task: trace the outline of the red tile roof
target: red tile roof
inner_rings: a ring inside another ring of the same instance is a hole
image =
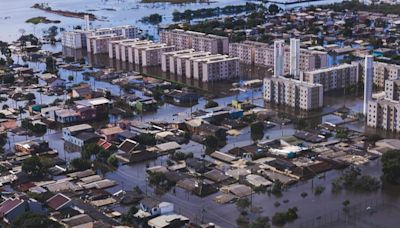
[[[17,199],[7,199],[7,200],[3,202],[0,206],[0,217],[3,217],[19,205],[23,203],[23,200]]]
[[[57,210],[59,209],[66,204],[72,200],[68,197],[60,193],[58,193],[58,194],[54,196],[47,200],[47,205],[51,208],[55,210]]]

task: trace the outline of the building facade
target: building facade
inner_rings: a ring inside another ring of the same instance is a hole
[[[172,30],[165,30],[160,33],[160,41],[167,44],[176,46],[177,50],[191,49],[195,49],[196,51],[200,51],[209,52],[213,54],[229,54],[229,41],[228,37],[219,36],[213,35],[197,32],[191,31],[187,31],[180,29],[174,29]]]
[[[358,76],[358,64],[342,64],[333,67],[321,69],[310,71],[306,71],[301,73],[300,80],[305,82],[312,83],[322,84],[325,92],[338,89],[343,89],[350,86],[357,84],[359,79]]]
[[[281,77],[277,78],[273,77],[264,79],[263,92],[263,96],[265,101],[272,104],[278,105],[282,105],[302,110],[307,111],[318,109],[323,107],[323,86],[320,84],[314,84],[303,82],[297,80],[287,79]]]

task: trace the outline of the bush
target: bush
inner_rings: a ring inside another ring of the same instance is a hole
[[[81,171],[86,170],[91,168],[91,162],[88,160],[87,160],[80,158],[74,158],[70,163],[72,167],[76,170]]]
[[[314,191],[315,196],[316,195],[319,195],[323,193],[325,189],[325,187],[323,186],[317,186]]]
[[[392,150],[385,153],[384,153],[381,159],[382,163],[382,173],[383,171],[382,179],[387,182],[391,184],[400,184],[400,150]]]
[[[282,226],[286,224],[287,222],[291,222],[298,218],[297,211],[298,211],[297,207],[292,207],[294,208],[290,208],[285,212],[276,212],[272,218],[272,223],[277,226]]]
[[[208,100],[208,101],[205,105],[205,107],[206,109],[211,108],[218,107],[219,104],[213,100]]]
[[[351,168],[345,171],[342,176],[332,181],[332,190],[333,192],[337,192],[344,188],[344,189],[354,191],[362,191],[369,192],[376,191],[380,188],[381,184],[379,180],[376,178],[371,176],[365,175],[361,175],[361,171],[357,168],[351,167]]]

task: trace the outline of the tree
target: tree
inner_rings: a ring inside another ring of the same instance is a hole
[[[118,159],[113,155],[112,155],[108,157],[107,162],[107,163],[113,167],[118,167]]]
[[[400,150],[390,150],[383,154],[382,159],[381,157],[382,165],[382,173],[383,171],[382,179],[387,182],[391,184],[396,184],[396,185],[400,184]]]
[[[279,179],[276,179],[273,184],[271,189],[271,193],[278,196],[282,194],[282,190],[283,184]]]
[[[93,155],[97,155],[98,153],[102,153],[104,150],[105,149],[95,143],[85,144],[82,150],[81,155],[82,158],[87,160],[91,158]]]
[[[250,207],[251,204],[248,198],[239,198],[241,199],[237,200],[236,205],[239,210],[244,211],[249,207]]]
[[[259,122],[261,121],[251,124],[250,129],[251,127],[251,136],[253,140],[258,140],[263,138],[264,136],[264,126],[263,122]]]
[[[257,217],[255,221],[252,222],[251,227],[252,228],[266,228],[270,227],[269,224],[269,217],[265,217],[267,216],[263,217]]]
[[[217,148],[219,144],[218,139],[216,136],[212,135],[207,135],[205,140],[204,143],[205,144],[207,148],[214,149],[216,149]]]
[[[154,146],[156,144],[156,140],[154,135],[147,133],[141,133],[141,134],[135,137],[134,136],[134,140],[140,144],[141,145]]]
[[[238,215],[240,216],[236,219],[236,222],[239,228],[245,228],[249,227],[249,219],[242,215]]]
[[[308,126],[308,124],[306,120],[302,118],[296,118],[294,122],[295,128],[298,130],[303,130],[307,128]]]
[[[68,79],[71,83],[74,79],[74,76],[73,75],[69,75],[68,78]]]
[[[348,130],[346,129],[339,129],[336,131],[336,135],[335,137],[339,139],[347,139],[348,137]]]
[[[57,66],[56,65],[56,61],[53,57],[49,56],[50,57],[47,57],[45,62],[46,66],[46,71],[49,73],[53,74],[57,74],[58,72]]]
[[[268,8],[269,13],[274,15],[280,12],[280,8],[275,4],[271,4]]]
[[[206,104],[205,103],[205,107],[206,109],[211,108],[217,107],[220,105],[218,103],[213,100],[208,100]]]
[[[46,168],[42,163],[40,159],[37,155],[33,155],[33,156],[28,158],[23,161],[22,166],[22,171],[28,174],[30,177],[37,178],[43,177],[47,172]]]
[[[91,162],[88,160],[81,158],[74,158],[70,163],[73,168],[79,171],[81,171],[86,170],[91,168]]]
[[[39,214],[36,214],[32,212],[28,211],[19,215],[12,223],[12,227],[19,228],[32,228],[36,227],[55,228],[61,228],[64,227],[60,224],[48,218],[47,216]]]

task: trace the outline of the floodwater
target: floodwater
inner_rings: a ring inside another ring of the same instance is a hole
[[[299,219],[286,227],[310,227],[318,222],[323,227],[328,227],[322,223],[331,217],[325,215],[341,214],[343,200],[350,200],[351,205],[357,205],[361,203],[378,202],[384,201],[388,204],[398,204],[400,200],[397,188],[387,188],[376,193],[362,193],[342,192],[338,194],[331,194],[331,181],[339,175],[341,171],[332,170],[323,177],[299,183],[287,189],[281,198],[264,194],[253,194],[252,200],[254,208],[260,209],[258,215],[268,216],[271,218],[273,214],[295,206],[299,209]],[[166,157],[162,157],[156,160],[132,165],[122,165],[114,172],[109,172],[104,175],[108,178],[116,180],[119,184],[107,191],[115,192],[121,189],[129,190],[137,185],[150,195],[174,203],[176,212],[187,216],[196,222],[213,222],[222,227],[235,227],[239,212],[234,204],[220,205],[213,202],[213,198],[220,193],[203,198],[191,195],[177,187],[175,193],[168,192],[162,196],[154,195],[154,190],[146,185],[146,166],[160,165],[165,164]],[[156,34],[156,28],[136,22],[142,17],[154,13],[159,13],[163,15],[163,23],[169,23],[172,19],[171,14],[175,9],[180,10],[222,6],[229,4],[243,4],[246,0],[220,0],[210,4],[192,4],[182,5],[160,4],[139,4],[138,0],[124,1],[110,0],[106,1],[96,0],[89,1],[75,0],[53,0],[50,4],[53,8],[58,9],[76,11],[89,11],[97,16],[106,17],[106,21],[94,21],[94,27],[127,24],[135,24],[152,33]],[[22,0],[12,1],[0,0],[0,40],[10,41],[14,40],[21,34],[18,30],[22,28],[28,33],[40,34],[42,30],[52,25],[39,25],[34,27],[25,23],[25,20],[35,16],[45,16],[53,20],[62,20],[59,26],[70,30],[73,25],[83,25],[83,20],[63,17],[29,8],[37,1],[29,0]],[[204,107],[206,99],[200,99],[198,104],[191,108],[179,107],[166,103],[156,112],[134,117],[143,121],[154,120],[181,120],[190,116],[190,112]],[[329,96],[325,98],[326,112],[339,108],[344,105],[356,113],[362,111],[362,101],[360,97],[354,96]],[[59,157],[68,161],[79,156],[79,152],[65,152],[63,142],[60,131],[50,130],[43,138],[48,140],[51,147],[59,152]],[[258,105],[263,106],[262,100],[257,100],[261,95],[260,91],[253,91],[249,90],[235,95],[223,96],[215,100],[222,105],[226,105],[234,99],[242,100],[256,98],[254,102]],[[252,143],[248,128],[244,128],[239,136],[227,136],[228,144],[220,150],[225,152],[236,146],[244,146]],[[265,135],[274,138],[292,135],[294,131],[292,125],[278,126],[265,131]],[[89,83],[96,88],[109,89],[115,96],[121,93],[120,88],[107,82],[97,80],[90,78]],[[204,153],[204,146],[192,141],[181,148],[183,152],[191,152],[197,157]],[[379,160],[362,167],[364,172],[377,177],[381,175]],[[74,75],[74,80],[71,84],[83,81],[82,72],[76,72],[60,69],[60,76],[65,79],[70,75]],[[66,99],[62,97],[41,95],[36,92],[36,103],[50,103],[57,98]],[[393,227],[393,223],[385,218],[383,211],[375,216],[381,227]],[[317,121],[341,122],[341,118],[334,115],[327,115],[317,118]],[[9,133],[10,146],[16,143],[33,137],[19,136]],[[319,196],[313,195],[313,188],[320,185],[325,186],[325,191]],[[17,107],[26,103],[9,100],[1,104],[7,103],[11,107]],[[35,70],[44,70],[44,64],[29,63]],[[255,71],[249,73],[251,79],[266,76]],[[400,215],[399,210],[395,209],[388,213],[392,218]],[[365,129],[362,124],[348,125],[359,130]],[[46,46],[46,50],[61,51],[59,47]],[[304,198],[299,195],[304,191],[309,195]],[[276,201],[281,203],[280,207],[273,206]],[[367,224],[360,227],[371,227],[366,219]],[[126,208],[115,208],[124,212]],[[117,11],[108,10],[111,8]]]
[[[243,4],[249,0],[216,0],[209,3],[176,4],[162,3],[141,4],[139,0],[93,0],[89,1],[79,0],[53,0],[48,2],[50,7],[54,9],[79,12],[88,12],[93,14],[102,19],[92,23],[93,27],[101,27],[130,24],[136,25],[153,36],[157,38],[157,27],[155,26],[144,24],[139,21],[142,17],[157,13],[163,16],[163,22],[160,24],[168,24],[172,22],[172,14],[175,10],[182,11],[189,9],[193,9],[220,7],[228,5],[236,5]],[[44,24],[34,25],[25,23],[26,20],[38,16],[44,16],[51,20],[61,20],[61,24],[55,24],[56,26],[61,27],[67,30],[71,30],[74,26],[79,25],[83,26],[84,22],[80,19],[64,17],[31,8],[35,3],[43,3],[43,1],[33,0],[18,0],[14,1],[4,0],[0,0],[0,35],[0,40],[9,42],[17,39],[22,33],[22,28],[27,34],[32,33],[36,35],[42,35],[40,34],[53,24]],[[336,2],[341,2],[341,0],[322,0],[309,3],[292,4],[286,6],[282,5],[283,8],[290,8],[302,6],[326,4]]]

